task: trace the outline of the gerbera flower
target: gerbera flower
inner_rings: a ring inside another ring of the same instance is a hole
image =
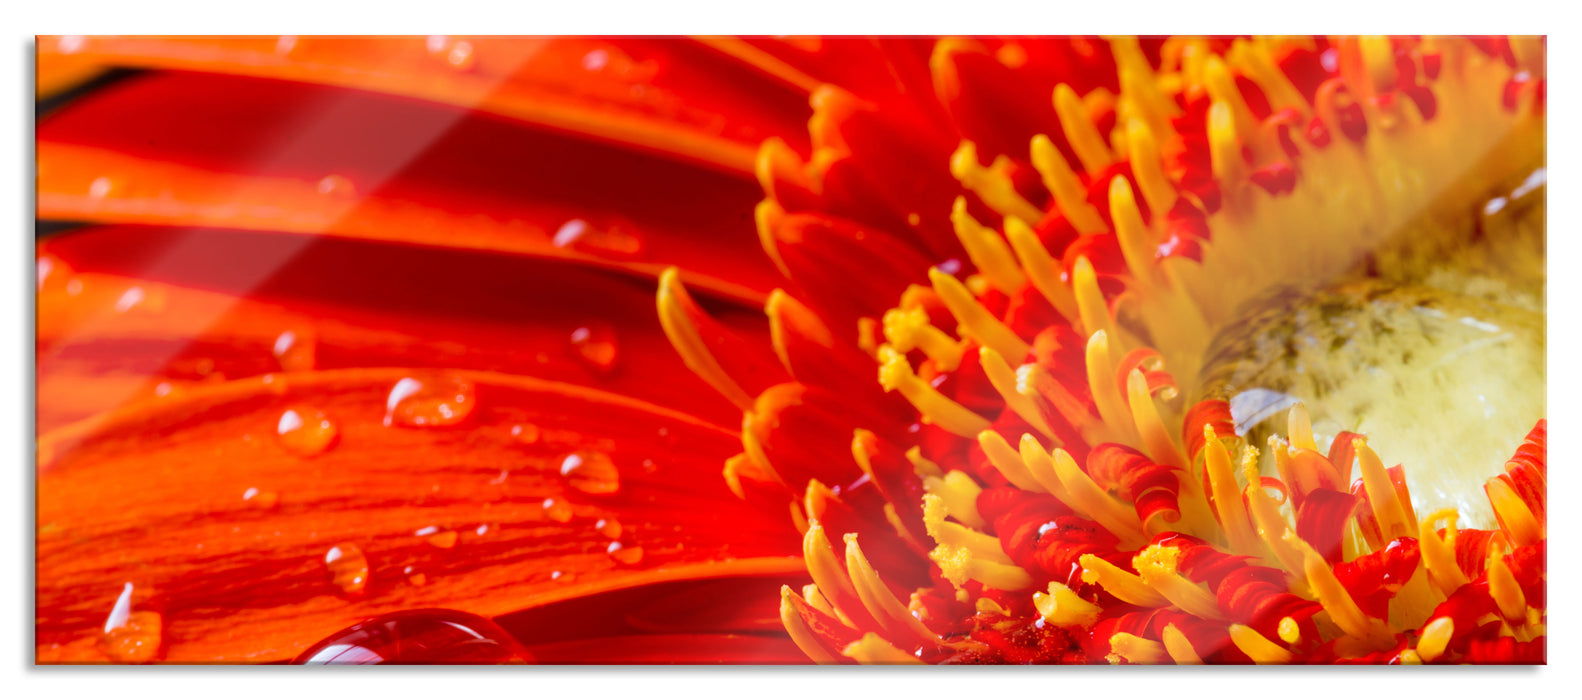
[[[152,69],[88,92],[40,121],[40,216],[98,225],[40,243],[39,660],[280,660],[356,620],[404,608],[445,607],[493,617],[536,658],[619,659],[656,647],[681,660],[794,658],[767,621],[813,661],[985,663],[1542,662],[1545,636],[1545,441],[1543,387],[1543,40],[1530,38],[887,40],[127,39],[41,39],[40,59]],[[621,601],[620,639],[566,641],[544,634],[565,602],[658,582],[726,579],[655,604],[651,588]],[[717,609],[754,587],[773,608]],[[658,319],[642,291],[620,279],[658,279]],[[703,394],[682,363],[726,401]]]

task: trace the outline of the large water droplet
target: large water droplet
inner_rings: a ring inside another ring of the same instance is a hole
[[[617,362],[619,353],[616,331],[610,324],[602,322],[592,322],[574,330],[570,336],[570,342],[580,361],[586,366],[598,373],[607,373],[613,370]]]
[[[243,501],[252,506],[264,510],[270,510],[277,506],[279,501],[279,496],[275,492],[267,491],[263,491],[255,487],[250,487],[243,492]]]
[[[599,519],[595,524],[595,528],[603,535],[612,539],[618,539],[623,531],[621,524],[615,518]]]
[[[619,563],[630,566],[640,564],[644,554],[642,547],[638,546],[626,546],[619,542],[611,542],[607,549],[608,554]]]
[[[436,526],[429,526],[414,532],[416,536],[425,538],[426,542],[441,549],[449,549],[455,546],[458,539],[458,533],[454,531],[444,530]]]
[[[331,585],[347,597],[360,597],[366,588],[369,575],[369,568],[367,560],[360,548],[350,543],[342,543],[331,548],[325,555],[325,563]]]
[[[281,416],[277,425],[277,433],[280,443],[287,451],[302,457],[313,457],[324,453],[332,448],[338,440],[339,434],[338,429],[323,412],[309,408],[298,407],[286,410]]]
[[[612,460],[604,453],[591,451],[578,451],[566,456],[562,462],[560,470],[562,475],[567,478],[570,486],[582,492],[593,494],[611,494],[617,492],[620,488],[618,471]]]
[[[398,425],[406,427],[443,427],[461,424],[472,414],[476,405],[474,388],[472,383],[450,375],[440,375],[421,379],[409,377],[401,379],[392,389],[388,397],[385,425]]]
[[[289,372],[306,371],[314,369],[316,360],[316,339],[311,331],[301,329],[299,330],[286,330],[277,337],[272,351],[282,369]]]
[[[563,501],[552,498],[548,498],[543,501],[542,506],[545,512],[546,517],[555,522],[562,523],[568,523],[574,516],[571,506]]]
[[[162,653],[162,618],[157,612],[132,610],[133,583],[127,582],[106,620],[98,646],[115,663],[144,663],[158,660]]]
[[[294,659],[293,664],[318,665],[431,664],[509,664],[530,663],[532,658],[513,637],[493,621],[474,614],[451,610],[425,609],[399,612],[380,616],[348,627],[326,638]]]

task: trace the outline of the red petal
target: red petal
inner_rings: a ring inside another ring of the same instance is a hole
[[[127,407],[41,437],[38,483],[37,644],[40,660],[101,659],[94,642],[124,582],[135,584],[134,608],[161,613],[167,661],[283,659],[352,622],[386,612],[419,607],[447,607],[488,615],[641,583],[709,576],[802,572],[795,532],[780,514],[756,512],[729,495],[718,465],[738,448],[736,435],[668,410],[583,388],[484,372],[454,372],[448,376],[471,383],[476,403],[456,429],[385,427],[386,398],[399,379],[437,375],[385,369],[333,371],[233,382]],[[313,458],[294,456],[275,438],[276,422],[289,406],[321,411],[339,428],[338,444]],[[356,545],[369,560],[363,596],[348,596],[327,576],[326,551],[343,544]],[[572,450],[594,465],[607,456],[618,474],[618,489],[608,494],[609,473],[592,485],[560,475]],[[420,532],[431,525],[461,536],[429,541]],[[511,435],[516,425],[533,425],[536,440]],[[612,540],[623,543],[621,559],[608,552]],[[613,537],[610,519],[622,527]]]
[[[482,113],[321,86],[197,74],[157,74],[137,77],[97,93],[42,121],[38,129],[38,212],[41,218],[205,226],[312,233],[541,256],[616,269],[651,278],[671,264],[685,269],[688,283],[759,306],[778,275],[749,232],[759,191],[753,182],[623,150],[526,129]]]

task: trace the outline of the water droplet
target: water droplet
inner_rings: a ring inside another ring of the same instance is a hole
[[[579,359],[584,365],[598,373],[607,373],[614,369],[618,358],[618,347],[616,331],[610,324],[602,322],[593,322],[573,330],[570,336],[570,342]]]
[[[293,664],[307,665],[440,664],[510,664],[531,662],[532,658],[510,634],[491,620],[474,614],[451,610],[423,609],[386,614],[351,626],[332,634],[294,659]]]
[[[637,257],[643,252],[644,244],[631,224],[613,222],[598,226],[581,218],[568,220],[556,232],[551,243],[557,247],[584,252],[602,257],[629,258]]]
[[[320,195],[343,197],[352,197],[355,193],[355,186],[348,178],[338,175],[332,174],[322,178],[317,184],[317,191]]]
[[[282,369],[289,372],[314,370],[316,359],[316,342],[312,332],[305,330],[287,330],[277,336],[272,351]]]
[[[98,199],[102,199],[108,196],[111,192],[113,188],[113,181],[108,177],[101,176],[93,180],[90,184],[88,190],[88,194],[91,198]]]
[[[446,62],[452,67],[460,71],[468,71],[475,67],[476,63],[475,52],[472,43],[465,41],[457,41],[446,55]]]
[[[601,452],[579,451],[566,456],[562,462],[560,471],[572,487],[583,492],[593,494],[612,494],[619,490],[619,472],[609,457]]]
[[[627,565],[635,565],[641,562],[644,553],[642,548],[638,546],[625,546],[618,542],[611,542],[607,549],[608,554],[619,563]]]
[[[118,312],[123,313],[131,309],[141,302],[144,298],[144,290],[140,287],[135,286],[126,290],[114,305],[114,309]]]
[[[263,491],[255,487],[250,487],[243,494],[243,501],[255,507],[266,510],[272,509],[278,504],[279,498],[278,494],[270,491]]]
[[[414,566],[408,566],[404,568],[403,573],[406,577],[409,584],[420,587],[426,585],[427,579],[425,574],[416,570]]]
[[[115,663],[144,663],[158,660],[162,651],[162,618],[158,613],[149,611],[133,612],[131,603],[134,590],[133,583],[127,582],[106,620],[99,643],[100,649]]]
[[[562,571],[553,571],[550,576],[551,580],[558,580],[565,576]]]
[[[519,443],[530,445],[538,443],[541,437],[542,431],[538,426],[531,424],[517,424],[512,427],[510,433]]]
[[[85,37],[80,35],[66,35],[59,38],[57,44],[57,50],[63,54],[71,54],[79,52],[85,47],[87,42]]]
[[[596,49],[585,54],[582,60],[582,66],[585,70],[592,71],[598,71],[604,67],[608,62],[609,56],[605,50],[600,49]]]
[[[325,556],[325,562],[331,585],[347,597],[358,597],[365,591],[369,573],[368,561],[360,548],[353,544],[343,543],[330,548]]]
[[[282,35],[277,38],[275,49],[275,53],[281,56],[288,56],[295,50],[298,41],[298,37],[293,35]]]
[[[600,519],[595,524],[595,528],[603,535],[612,539],[618,539],[622,532],[622,527],[618,521],[612,518],[607,519]]]
[[[47,285],[54,286],[62,283],[70,278],[71,270],[64,262],[51,256],[41,256],[36,260],[37,268],[36,282],[38,290],[42,291]]]
[[[160,382],[155,387],[153,392],[156,397],[166,397],[176,393],[176,388],[168,382]]]
[[[417,530],[413,535],[424,538],[429,544],[442,549],[450,549],[457,543],[458,535],[455,531],[442,530],[436,526],[429,526]]]
[[[547,517],[551,520],[560,523],[567,523],[573,518],[573,512],[569,504],[552,498],[548,498],[543,501],[542,506]]]
[[[441,53],[449,43],[449,37],[442,35],[431,35],[426,38],[426,47],[429,52],[435,54]]]
[[[446,427],[460,424],[471,415],[476,405],[474,390],[472,383],[450,375],[441,375],[420,380],[411,377],[403,378],[393,386],[387,400],[387,413],[384,421],[385,425],[399,425],[405,427]]]
[[[477,536],[483,536],[487,534],[490,528],[487,524],[483,524],[478,527],[475,532]]]
[[[324,453],[335,445],[339,436],[338,429],[322,411],[300,407],[287,410],[281,415],[277,425],[277,435],[282,446],[288,451],[301,457],[313,457]]]

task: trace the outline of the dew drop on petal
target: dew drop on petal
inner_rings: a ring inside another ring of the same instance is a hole
[[[277,424],[277,435],[281,445],[288,451],[298,456],[307,457],[317,456],[331,449],[338,442],[339,430],[322,411],[300,407],[286,410],[282,413]]]
[[[435,526],[429,526],[414,532],[416,536],[423,537],[427,543],[441,549],[452,549],[458,541],[458,532],[447,530],[443,530]]]
[[[450,375],[438,375],[420,380],[412,377],[403,378],[392,387],[387,399],[385,425],[397,425],[405,427],[446,427],[461,424],[473,413],[476,405],[475,391],[472,383]]]
[[[573,518],[573,512],[569,504],[553,498],[548,498],[543,501],[542,506],[545,512],[546,517],[555,522],[562,523],[567,523]]]
[[[299,655],[292,663],[302,665],[445,664],[508,664],[531,663],[532,657],[510,634],[491,620],[474,614],[451,610],[424,609],[391,613],[358,623],[332,634]]]
[[[643,549],[638,546],[626,546],[619,542],[611,542],[607,549],[608,554],[619,563],[630,566],[640,563],[643,557]]]
[[[518,424],[511,427],[510,434],[520,444],[530,445],[538,443],[541,437],[542,431],[538,426],[531,424]]]
[[[330,584],[347,597],[358,597],[363,593],[366,587],[369,574],[369,568],[367,560],[360,548],[353,544],[343,543],[330,548],[324,557]]]
[[[595,528],[603,535],[612,539],[618,539],[622,532],[622,526],[618,521],[612,518],[598,520],[595,524]]]
[[[426,574],[419,571],[413,566],[408,566],[403,569],[403,574],[406,578],[409,584],[420,587],[426,585],[427,581]]]
[[[265,510],[273,509],[279,503],[279,496],[274,492],[261,490],[256,487],[250,487],[244,491],[242,498],[244,502],[254,507]]]
[[[562,476],[566,477],[570,486],[585,493],[602,495],[616,493],[620,487],[618,470],[611,459],[602,452],[588,451],[577,451],[563,458],[560,469]]]
[[[636,233],[634,226],[628,223],[610,222],[600,225],[579,218],[568,220],[558,229],[552,239],[552,244],[560,248],[574,250],[602,257],[628,259],[640,256],[644,249],[643,239]]]
[[[316,361],[316,340],[311,331],[299,329],[283,331],[276,339],[272,351],[282,370],[290,372],[307,371],[314,369]]]
[[[318,181],[316,188],[318,193],[322,195],[346,198],[355,195],[355,186],[347,177],[332,174],[324,177]]]
[[[468,71],[474,68],[477,61],[473,45],[467,41],[456,41],[445,56],[446,63],[458,71]]]
[[[108,196],[113,189],[114,182],[108,177],[101,176],[95,179],[89,184],[88,193],[89,197],[96,199],[102,199]]]
[[[66,35],[59,38],[57,42],[57,51],[63,54],[72,54],[81,51],[86,45],[87,41],[85,37],[80,35]]]
[[[160,660],[162,652],[162,618],[158,613],[149,611],[133,611],[132,604],[134,584],[127,582],[106,620],[98,647],[115,663],[143,663]]]
[[[296,48],[298,41],[298,37],[293,35],[282,35],[277,38],[274,51],[277,55],[284,56],[289,56]]]
[[[596,321],[577,328],[570,334],[570,342],[579,360],[591,370],[603,374],[613,370],[618,360],[619,350],[616,330],[610,324]]]

